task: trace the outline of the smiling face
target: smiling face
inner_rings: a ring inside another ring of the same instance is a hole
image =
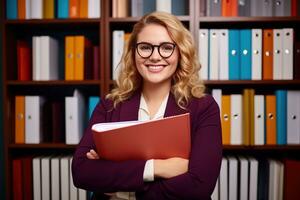
[[[175,48],[171,56],[167,58],[163,58],[158,51],[158,47],[154,47],[152,54],[149,58],[142,58],[135,49],[135,61],[137,69],[143,79],[144,84],[171,84],[172,76],[176,70],[178,64],[179,56],[178,47]],[[137,43],[147,43],[153,45],[158,46],[164,43],[170,43],[174,44],[174,42],[169,35],[166,28],[160,25],[156,24],[149,24],[143,28],[137,37]],[[163,47],[161,47],[161,52],[163,56]]]

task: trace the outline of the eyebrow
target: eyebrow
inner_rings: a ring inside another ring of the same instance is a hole
[[[153,45],[156,45],[156,44],[150,43],[152,42],[141,41],[137,41],[137,43],[145,43]],[[171,41],[163,41],[165,42],[161,42],[157,44],[157,45],[159,45],[163,43],[170,43],[175,44],[175,42]]]

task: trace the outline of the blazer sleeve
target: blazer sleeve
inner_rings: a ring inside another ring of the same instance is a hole
[[[188,172],[184,174],[168,179],[158,180],[147,185],[142,192],[137,192],[138,199],[191,199],[209,199],[214,189],[219,174],[222,156],[222,142],[221,133],[220,114],[218,106],[211,96],[206,96],[203,101],[200,101],[198,108],[192,120],[192,147],[189,162]]]
[[[91,149],[95,149],[95,145],[93,141],[91,127],[95,123],[106,122],[109,114],[108,110],[112,107],[107,105],[109,104],[105,100],[96,106],[91,119],[85,132],[77,148],[73,157],[72,165],[72,169],[73,181],[75,186],[81,188],[91,191],[105,192],[124,191],[134,191],[142,189],[144,184],[143,179],[143,174],[145,163],[147,161],[141,161],[133,160],[118,162],[111,161],[98,159],[99,160],[91,160],[86,157],[86,153]]]

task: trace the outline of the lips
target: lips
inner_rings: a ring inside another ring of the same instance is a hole
[[[167,66],[165,65],[146,65],[146,66],[148,70],[149,71],[155,73],[162,71],[164,68],[165,67]]]

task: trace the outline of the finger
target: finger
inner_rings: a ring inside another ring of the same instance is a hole
[[[92,149],[91,148],[90,152],[95,158],[99,158],[98,154],[97,153],[97,152]]]
[[[88,159],[97,159],[89,152],[87,152],[86,155]]]

